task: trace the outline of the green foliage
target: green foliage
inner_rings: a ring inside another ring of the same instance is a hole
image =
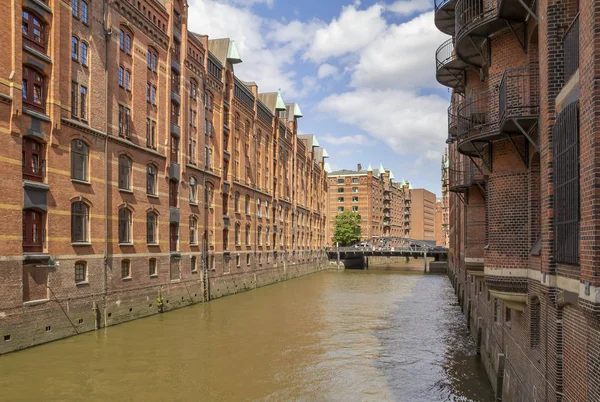
[[[339,242],[341,246],[345,246],[360,240],[361,232],[361,225],[360,227],[361,220],[359,215],[350,211],[346,211],[339,214],[335,217],[335,228],[333,240],[333,243]]]

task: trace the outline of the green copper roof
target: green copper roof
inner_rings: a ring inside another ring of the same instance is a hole
[[[380,163],[379,172],[379,174],[385,173],[385,170],[382,164],[383,163]]]
[[[409,188],[409,190],[412,190],[413,188],[411,184],[409,183],[408,182]]]
[[[403,188],[406,184],[405,179],[404,181],[403,177],[400,183],[400,184]]]
[[[371,163],[368,164],[367,172],[371,172],[373,171]]]
[[[227,54],[227,60],[233,64],[241,63],[242,61],[236,46],[234,40],[230,40],[229,43]]]
[[[390,180],[394,180],[395,178],[395,177],[392,171],[390,171],[390,177],[389,175]]]
[[[324,170],[328,173],[332,172],[331,171],[331,168],[329,164],[330,163],[325,162],[324,165]]]
[[[277,111],[284,110],[286,110],[286,107],[281,95],[280,91],[278,91],[277,94],[276,106],[275,107]]]
[[[299,117],[297,118],[303,117],[303,115],[298,104],[294,103],[294,117]]]
[[[323,158],[329,158],[329,156],[325,148],[323,148]]]

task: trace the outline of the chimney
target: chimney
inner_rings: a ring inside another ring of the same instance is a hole
[[[357,164],[357,170],[359,173],[362,169],[362,166],[359,162],[359,164]]]

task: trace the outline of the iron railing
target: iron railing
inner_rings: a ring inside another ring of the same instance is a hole
[[[484,176],[480,170],[470,159],[464,158],[463,160],[455,162],[449,170],[449,186],[451,191],[456,191],[470,186],[477,182],[480,182],[484,180]]]
[[[494,133],[498,131],[498,97],[495,89],[484,89],[482,90],[475,88],[469,94],[457,107],[457,120],[458,118],[457,136],[459,141],[464,141],[469,139],[474,136],[483,136]]]
[[[539,67],[536,65],[507,69],[504,74],[500,85],[499,94],[499,104],[500,120],[504,120],[510,118],[537,117],[539,114]]]
[[[555,233],[554,238],[555,260],[560,263],[579,265],[580,247],[580,201],[579,170],[579,102],[572,102],[565,107],[557,117],[552,133],[553,154],[554,214]]]
[[[436,53],[436,70],[438,70],[450,62],[456,59],[456,55],[454,51],[454,47],[453,38],[450,38],[444,42],[437,48]]]
[[[456,37],[460,37],[476,26],[497,17],[499,8],[498,5],[499,0],[458,0],[455,10],[455,27]]]
[[[434,0],[434,8],[436,12],[452,0]]]
[[[565,83],[567,82],[579,67],[579,15],[578,13],[565,33],[563,40],[564,54],[564,67]]]

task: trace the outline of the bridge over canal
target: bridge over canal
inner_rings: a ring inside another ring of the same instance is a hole
[[[448,249],[434,246],[432,242],[415,240],[408,238],[387,237],[374,239],[369,242],[363,242],[358,245],[347,247],[334,247],[327,250],[329,260],[333,260],[349,262],[353,265],[360,265],[361,259],[363,268],[368,269],[369,263],[369,257],[400,257],[418,259],[422,258],[423,262],[424,272],[427,272],[427,262],[428,258],[433,258],[435,263],[431,266],[430,271],[435,267],[440,270],[445,270],[448,258]]]

